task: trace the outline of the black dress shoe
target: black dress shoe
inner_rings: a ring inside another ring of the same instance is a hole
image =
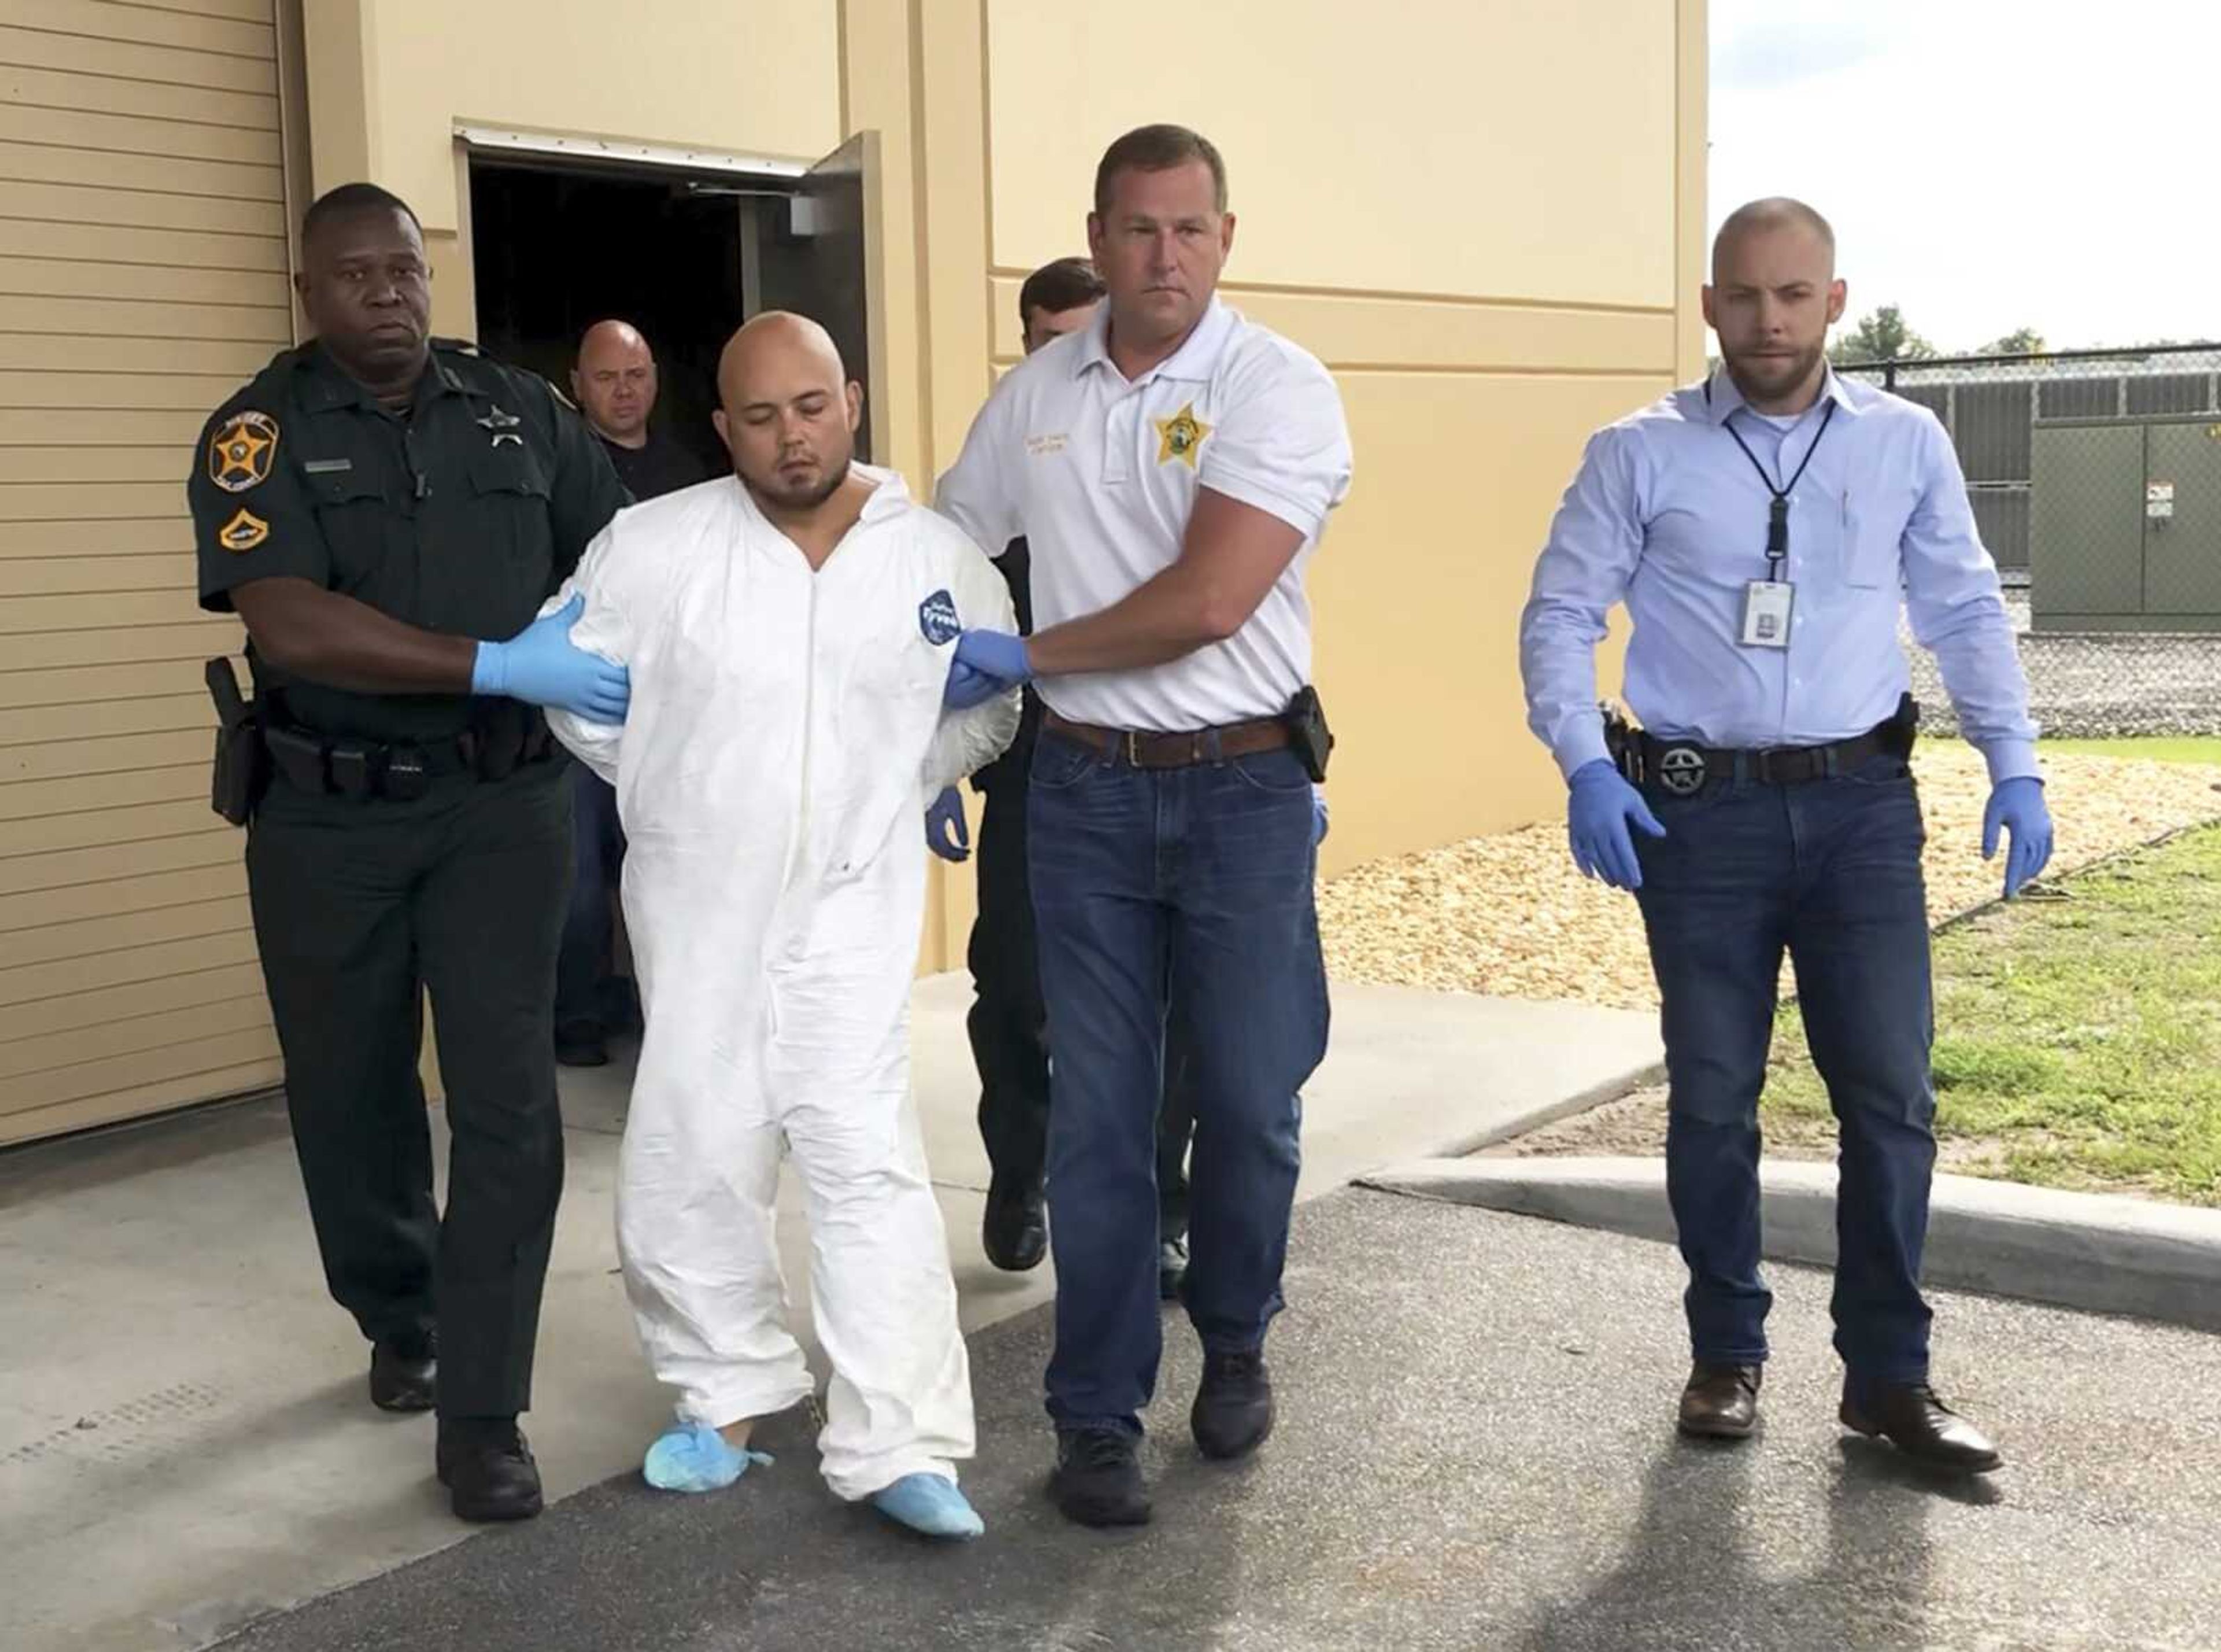
[[[385,1339],[373,1344],[369,1375],[370,1399],[377,1408],[393,1412],[420,1412],[432,1409],[435,1402],[436,1355],[430,1339]]]
[[[983,1214],[982,1242],[988,1259],[994,1267],[1006,1272],[1025,1272],[1037,1267],[1046,1255],[1048,1237],[1042,1192],[1039,1183],[1017,1184],[999,1179],[992,1179]]]
[[[582,1020],[559,1023],[554,1035],[554,1054],[559,1065],[573,1067],[598,1067],[608,1064],[610,1058],[604,1031],[599,1023]]]
[[[1176,1301],[1180,1298],[1188,1267],[1187,1247],[1183,1238],[1168,1237],[1161,1240],[1159,1267],[1160,1297],[1162,1301]]]
[[[1750,1436],[1756,1426],[1758,1394],[1762,1375],[1762,1367],[1696,1361],[1680,1399],[1677,1426],[1681,1433],[1699,1437],[1739,1439]]]
[[[1152,1516],[1151,1504],[1138,1463],[1138,1440],[1123,1432],[1106,1429],[1058,1430],[1056,1465],[1048,1488],[1061,1513],[1075,1523],[1094,1528],[1147,1524]]]
[[[453,1511],[461,1519],[475,1522],[519,1520],[538,1515],[543,1506],[541,1480],[535,1459],[513,1418],[442,1418],[435,1449],[435,1468],[440,1483],[450,1490]]]
[[[1205,1456],[1220,1460],[1236,1459],[1251,1454],[1271,1433],[1274,1420],[1273,1398],[1268,1371],[1261,1351],[1219,1354],[1206,1352],[1201,1382],[1191,1411],[1191,1429],[1198,1448]]]
[[[1844,1426],[1861,1435],[1886,1438],[1908,1457],[1932,1467],[1968,1474],[1987,1473],[2000,1467],[2002,1457],[1986,1436],[1943,1404],[1926,1384],[1877,1386],[1855,1392],[1847,1383],[1838,1415]]]

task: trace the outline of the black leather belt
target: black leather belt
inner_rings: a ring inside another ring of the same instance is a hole
[[[1897,715],[1862,735],[1828,744],[1748,749],[1706,748],[1692,742],[1662,739],[1642,731],[1635,735],[1642,767],[1641,781],[1674,797],[1692,797],[1711,780],[1766,785],[1794,785],[1840,776],[1879,755],[1910,758],[1916,735],[1918,709],[1908,695]]]
[[[434,779],[466,775],[489,781],[503,779],[522,764],[541,761],[554,754],[555,745],[543,718],[535,714],[527,723],[506,731],[508,737],[490,736],[474,729],[440,741],[382,742],[325,735],[308,729],[279,725],[265,728],[263,737],[277,772],[295,787],[308,792],[404,802],[423,797]]]

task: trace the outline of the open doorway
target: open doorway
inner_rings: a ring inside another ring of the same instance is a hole
[[[808,177],[705,173],[665,166],[583,163],[553,155],[472,148],[469,163],[471,235],[479,345],[497,359],[540,372],[568,394],[577,341],[587,326],[610,316],[632,322],[648,340],[660,366],[655,428],[721,472],[729,462],[711,424],[717,356],[734,329],[766,308],[791,309],[819,321],[835,337],[850,375],[867,387],[857,457],[869,459],[872,401],[862,173],[847,152]]]

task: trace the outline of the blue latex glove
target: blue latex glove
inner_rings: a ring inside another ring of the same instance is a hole
[[[1633,892],[1642,885],[1642,874],[1630,829],[1630,823],[1653,838],[1667,835],[1637,789],[1622,776],[1609,759],[1596,759],[1583,766],[1572,776],[1568,812],[1568,835],[1573,860],[1584,875],[1599,878],[1613,887]]]
[[[1321,844],[1328,834],[1330,825],[1329,805],[1322,789],[1315,786],[1312,794],[1314,847]]]
[[[629,708],[629,670],[576,648],[570,641],[570,630],[584,610],[584,598],[579,594],[557,612],[541,617],[506,642],[479,642],[470,687],[474,694],[510,697],[535,705],[568,711],[589,722],[621,725]]]
[[[950,673],[944,688],[943,706],[958,710],[967,709],[1031,680],[1034,673],[1024,638],[1013,634],[988,630],[967,630],[961,634],[953,654]]]
[[[967,824],[960,793],[954,785],[944,789],[925,811],[925,832],[930,851],[945,860],[959,863],[967,860],[970,850]]]
[[[1984,810],[1982,852],[1985,860],[1994,858],[2002,829],[2011,835],[2002,890],[2008,900],[2040,873],[2050,858],[2054,844],[2054,831],[2041,780],[2025,775],[2000,781],[1994,788]]]

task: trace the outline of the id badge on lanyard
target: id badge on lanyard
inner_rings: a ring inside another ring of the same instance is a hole
[[[1821,424],[1796,472],[1784,486],[1776,487],[1773,478],[1730,422],[1725,426],[1759,474],[1770,496],[1766,546],[1767,577],[1747,582],[1739,639],[1742,647],[1786,650],[1790,641],[1795,593],[1793,583],[1783,578],[1789,548],[1788,517],[1791,496],[1821,443],[1836,406],[1831,400],[1823,415]]]

